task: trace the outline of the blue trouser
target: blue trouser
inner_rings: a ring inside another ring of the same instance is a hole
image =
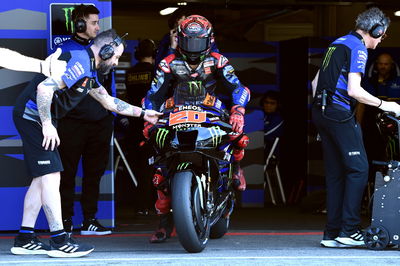
[[[337,235],[340,230],[346,233],[353,233],[358,227],[361,221],[360,216],[361,203],[365,187],[368,180],[368,162],[363,142],[361,128],[354,117],[345,122],[337,122],[327,119],[326,116],[337,120],[342,120],[351,116],[351,112],[340,106],[331,104],[327,106],[324,118],[320,106],[314,105],[312,109],[313,120],[321,137],[323,150],[327,193],[327,218],[326,231],[331,235]]]

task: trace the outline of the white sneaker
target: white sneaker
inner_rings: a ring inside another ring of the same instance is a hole
[[[324,247],[332,248],[336,248],[347,247],[347,245],[342,244],[335,240],[323,240],[325,239],[321,240],[320,245]]]
[[[363,246],[365,245],[364,240],[364,235],[362,231],[358,230],[357,231],[350,235],[345,234],[347,233],[341,232],[337,238],[334,239],[338,242],[344,245],[349,246],[356,247]]]

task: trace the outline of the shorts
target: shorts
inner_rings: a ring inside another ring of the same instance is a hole
[[[18,115],[14,113],[13,116],[14,123],[21,137],[23,144],[24,161],[27,167],[27,172],[30,177],[37,177],[52,173],[63,171],[63,168],[60,156],[56,147],[53,151],[49,150],[45,150],[42,146],[43,136],[42,132],[42,128],[41,123],[30,120],[25,119]]]

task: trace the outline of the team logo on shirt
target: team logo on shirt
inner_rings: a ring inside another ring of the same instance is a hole
[[[366,52],[362,50],[358,50],[357,53],[358,53],[357,62],[358,65],[357,68],[362,70],[362,72],[365,68],[366,63],[367,59],[367,54]]]
[[[323,60],[322,67],[323,71],[325,71],[325,70],[329,64],[329,62],[333,53],[336,49],[336,47],[334,46],[330,47],[328,47],[328,49]]]
[[[358,50],[358,59],[363,60],[367,60],[367,54],[366,52],[362,50]]]
[[[44,160],[42,161],[37,161],[38,165],[50,165],[51,163],[51,161],[49,160]]]
[[[75,80],[77,79],[77,78],[75,74],[72,70],[73,69],[69,68],[68,71],[70,75],[68,76],[72,77],[69,79],[73,80],[71,79]]]
[[[81,76],[84,72],[84,70],[80,62],[76,62],[71,68],[73,72],[74,72],[77,77]]]

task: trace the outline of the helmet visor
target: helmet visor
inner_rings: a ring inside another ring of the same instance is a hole
[[[188,37],[178,36],[178,44],[180,48],[184,51],[191,53],[197,53],[202,52],[208,49],[209,44],[210,40],[208,39],[211,37],[198,38],[200,37]]]

